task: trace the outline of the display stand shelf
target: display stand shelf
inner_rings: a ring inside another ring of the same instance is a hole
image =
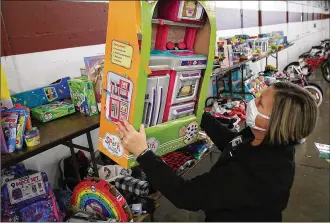
[[[166,25],[177,26],[188,27],[199,28],[203,28],[204,25],[202,24],[192,24],[188,23],[174,22],[169,20],[159,19],[152,19],[152,23],[155,24]]]
[[[276,68],[278,68],[278,53],[294,45],[294,43],[290,43],[283,48],[281,50],[269,53],[261,57],[253,57],[247,60],[242,61],[234,64],[233,66],[226,68],[221,68],[219,69],[219,73],[215,74],[213,72],[212,76],[222,75],[236,68],[238,68],[247,63],[248,62],[255,62],[259,61],[263,59],[266,59],[266,66],[268,63],[268,57],[271,56],[275,58],[276,60]],[[215,68],[219,68],[221,66],[217,65],[212,66]],[[276,56],[275,57],[272,55],[276,54]]]

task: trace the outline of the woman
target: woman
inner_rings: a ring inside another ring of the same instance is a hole
[[[312,132],[316,124],[318,109],[313,97],[305,90],[295,85],[284,82],[280,82],[273,85],[264,91],[260,98],[250,101],[247,105],[246,123],[248,127],[236,134],[230,131],[208,113],[204,113],[201,122],[201,127],[222,152],[219,159],[209,172],[190,180],[185,180],[178,176],[159,158],[148,149],[143,124],[138,132],[126,121],[124,125],[118,124],[118,131],[125,147],[134,154],[147,176],[152,185],[157,189],[178,208],[194,211],[203,210],[206,215],[206,221],[281,221],[283,212],[287,205],[294,177],[295,167],[294,159],[295,153],[294,145],[297,141],[306,137]]]

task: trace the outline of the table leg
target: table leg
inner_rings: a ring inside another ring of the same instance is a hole
[[[98,172],[96,160],[95,154],[92,141],[90,132],[88,132],[86,133],[88,142],[89,150],[89,151],[91,155],[91,159],[93,167],[94,172],[94,176],[97,177],[99,177]]]
[[[74,171],[75,171],[78,181],[81,181],[79,170],[78,162],[77,161],[76,156],[73,145],[72,144],[72,140],[69,140],[69,142],[70,146],[69,146],[73,162]]]
[[[154,213],[151,213],[150,216],[150,222],[154,222],[155,221],[154,218]]]

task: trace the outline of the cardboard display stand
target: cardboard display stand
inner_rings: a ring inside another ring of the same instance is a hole
[[[197,137],[198,130],[208,89],[214,56],[215,48],[214,44],[216,35],[215,18],[215,2],[209,1],[181,1],[185,4],[175,4],[174,0],[161,0],[157,1],[109,1],[109,7],[107,36],[102,89],[101,112],[98,148],[102,152],[123,167],[128,168],[137,165],[136,159],[123,146],[116,130],[116,123],[126,118],[137,130],[143,122],[146,128],[148,146],[159,156],[171,152],[195,141]],[[172,16],[168,18],[161,17],[163,8],[169,9]],[[176,37],[178,32],[183,33],[184,38]],[[189,12],[182,13],[186,7]],[[172,44],[173,38],[176,42]],[[189,19],[185,18],[190,15]]]

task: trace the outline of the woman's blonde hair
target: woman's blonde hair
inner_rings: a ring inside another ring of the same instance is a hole
[[[284,144],[293,143],[306,137],[313,131],[316,125],[318,114],[318,108],[316,102],[311,94],[306,90],[298,86],[288,82],[278,82],[272,85],[275,90],[274,102],[269,124],[268,136],[267,137],[271,144]]]

